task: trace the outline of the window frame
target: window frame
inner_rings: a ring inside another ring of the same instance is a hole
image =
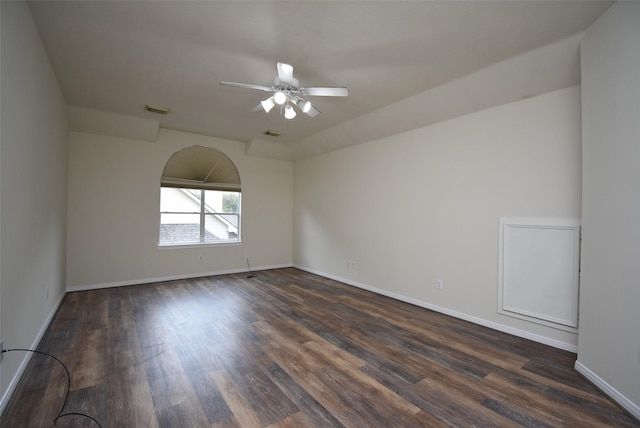
[[[241,244],[241,214],[242,192],[238,191],[224,190],[198,189],[164,186],[160,186],[160,203],[162,206],[162,189],[176,189],[190,192],[199,202],[200,207],[199,211],[160,211],[158,235],[158,247],[162,248],[173,247],[180,247],[182,248],[191,246],[196,247],[209,246],[232,245]],[[173,214],[198,215],[199,221],[199,242],[192,241],[181,243],[180,242],[164,243],[160,242],[161,234],[161,230],[163,225],[162,218],[163,214]],[[226,215],[236,216],[237,220],[237,235],[235,239],[222,240],[215,242],[206,242],[206,220],[207,216],[215,218],[224,216]],[[206,205],[206,191],[225,192],[238,194],[238,208],[237,212],[212,212],[207,212]],[[193,195],[195,191],[199,192],[200,196]]]

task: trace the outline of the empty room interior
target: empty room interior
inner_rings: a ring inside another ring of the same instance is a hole
[[[0,1],[0,396],[1,426],[281,427],[321,426],[640,426],[640,24],[640,1],[58,1]]]

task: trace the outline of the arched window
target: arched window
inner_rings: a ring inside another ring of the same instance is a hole
[[[193,146],[174,153],[167,162],[164,168],[161,179],[159,246],[174,245],[214,244],[240,241],[240,221],[241,185],[239,173],[234,163],[222,151],[202,146]]]

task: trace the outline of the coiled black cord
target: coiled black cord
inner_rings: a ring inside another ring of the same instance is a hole
[[[67,388],[64,401],[62,405],[58,414],[54,420],[54,425],[58,419],[68,416],[80,416],[88,419],[94,422],[98,427],[102,428],[102,426],[98,420],[91,416],[83,413],[77,412],[71,412],[63,413],[65,407],[67,403],[70,391],[71,383],[71,376],[69,371],[67,367],[61,360],[54,356],[48,353],[36,350],[28,349],[17,348],[15,349],[10,349],[2,350],[2,353],[11,352],[29,352],[44,355],[53,359],[59,363],[64,369],[67,375]]]

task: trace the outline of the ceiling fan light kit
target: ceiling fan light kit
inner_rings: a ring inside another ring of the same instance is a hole
[[[278,62],[277,67],[278,76],[274,80],[272,87],[249,84],[221,81],[219,85],[226,86],[265,91],[274,93],[270,97],[260,102],[252,111],[264,111],[268,114],[276,104],[285,107],[280,109],[286,119],[293,119],[297,116],[294,106],[312,118],[320,114],[319,110],[313,106],[311,102],[301,97],[304,96],[345,97],[349,95],[346,87],[317,87],[301,88],[298,80],[293,75],[293,67],[289,64]]]

